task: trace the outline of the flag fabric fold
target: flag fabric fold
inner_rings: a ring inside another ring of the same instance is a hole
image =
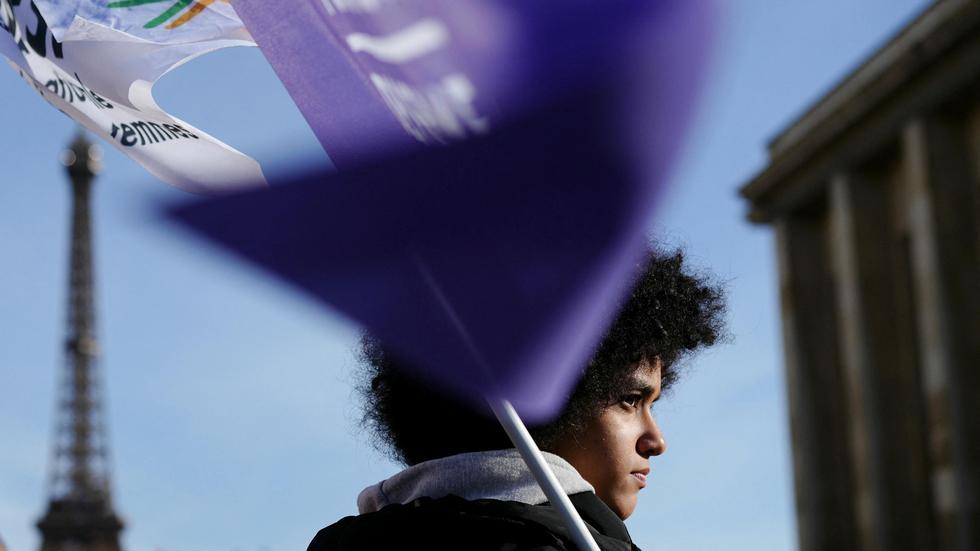
[[[691,11],[677,0],[613,0],[605,3],[588,0],[529,2],[522,0],[421,0],[410,2],[387,0],[287,0],[272,9],[264,0],[236,0],[235,8],[334,163],[340,170],[389,153],[423,145],[441,144],[484,134],[500,123],[551,100],[556,95],[622,71],[623,65],[635,59],[636,39],[645,36],[656,19],[671,19],[682,13],[703,11],[705,1],[695,0]],[[682,58],[692,57],[687,52],[672,52]],[[672,35],[675,31],[663,26],[660,30]]]
[[[635,186],[618,152],[609,147],[600,118],[601,102],[590,96],[570,99],[483,136],[441,148],[426,149],[333,174],[313,170],[273,188],[182,206],[173,214],[181,223],[277,275],[307,295],[362,324],[409,361],[426,378],[474,401],[492,397],[509,399],[526,419],[537,422],[555,413],[588,356],[618,298],[641,243],[652,189]]]
[[[321,2],[292,1],[273,18],[248,0],[235,5],[340,170],[311,169],[274,188],[177,206],[168,214],[181,225],[368,328],[421,375],[464,399],[482,403],[485,398],[510,400],[524,419],[540,423],[558,413],[618,306],[645,245],[645,230],[689,121],[711,33],[711,3],[696,0],[642,3],[543,2],[539,9],[521,2]],[[458,118],[460,106],[434,92],[418,105],[418,91],[459,87],[481,124],[469,126]],[[429,11],[408,21],[399,10],[422,6]],[[432,128],[464,130],[432,140]],[[426,109],[444,118],[420,119]],[[329,19],[343,14],[347,29]],[[455,47],[460,36],[475,44]]]
[[[64,42],[73,22],[77,18],[101,25],[134,37],[161,44],[205,42],[217,39],[229,39],[251,41],[251,37],[233,9],[230,0],[33,0],[36,6],[44,18],[55,39]]]
[[[237,28],[216,26],[201,28],[192,21],[174,31],[171,41],[156,41],[120,29],[131,30],[125,16],[86,18],[98,4],[106,9],[110,3],[98,0],[59,3],[39,0],[20,1],[0,1],[0,51],[24,80],[52,105],[124,153],[160,179],[183,190],[200,193],[213,193],[237,189],[244,185],[263,185],[264,177],[256,161],[204,132],[162,110],[153,100],[152,87],[157,79],[171,69],[197,56],[225,47],[254,45],[239,23]],[[45,15],[50,15],[57,24],[49,25]]]

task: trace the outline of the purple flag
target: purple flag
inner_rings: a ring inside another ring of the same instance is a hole
[[[684,81],[697,70],[707,32],[705,22],[711,7],[707,0],[573,0],[551,1],[503,0],[289,0],[272,4],[264,0],[235,0],[236,11],[279,76],[337,168],[345,169],[393,150],[398,151],[421,144],[438,144],[485,133],[506,119],[553,100],[555,96],[614,74],[619,76],[643,64],[658,72],[669,69],[666,80]],[[655,104],[683,113],[687,86],[657,85]]]
[[[335,161],[346,160],[347,170],[313,169],[273,188],[183,205],[170,212],[178,221],[367,327],[431,381],[474,401],[488,397],[509,399],[529,422],[542,421],[556,414],[614,313],[644,243],[644,231],[672,155],[683,136],[703,57],[709,22],[704,2],[658,2],[643,27],[656,33],[615,33],[649,14],[626,1],[622,12],[591,2],[545,3],[559,12],[547,22],[546,10],[499,3],[522,17],[501,22],[485,34],[507,36],[487,52],[451,51],[443,61],[448,70],[485,70],[514,81],[496,83],[481,72],[470,73],[470,83],[492,83],[485,99],[496,111],[487,128],[447,145],[423,148],[363,76],[363,65],[353,62],[349,48],[375,48],[380,55],[397,56],[398,48],[346,38],[347,50],[335,41],[318,45],[310,34],[308,48],[324,58],[323,66],[279,65],[277,69]],[[323,5],[340,12],[341,1],[301,2],[300,21],[285,20],[279,28],[279,49],[307,33],[332,31]],[[458,21],[467,21],[492,3],[463,1],[418,3],[444,10]],[[269,58],[284,52],[269,53],[247,1],[235,5]],[[612,15],[592,26],[570,29],[588,11]],[[543,33],[530,42],[519,30],[532,27]],[[503,67],[500,51],[514,57],[514,67]],[[385,144],[373,151],[370,137],[375,131]],[[487,58],[498,65],[467,65],[471,60]],[[319,105],[308,95],[321,83]],[[331,88],[350,85],[346,96]],[[537,81],[528,67],[542,70]]]

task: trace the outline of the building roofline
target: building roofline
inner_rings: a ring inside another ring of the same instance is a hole
[[[753,210],[748,217],[754,222],[770,221],[771,216],[760,203],[767,202],[779,184],[789,178],[819,152],[833,147],[839,137],[864,119],[885,100],[892,96],[980,23],[980,2],[973,0],[940,0],[933,3],[782,131],[768,143],[769,164],[740,189],[740,194],[752,203]]]

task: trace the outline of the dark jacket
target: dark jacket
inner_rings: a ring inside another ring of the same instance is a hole
[[[467,500],[454,495],[436,499],[423,497],[406,504],[391,504],[375,512],[346,517],[319,532],[309,546],[308,551],[353,551],[383,549],[476,550],[576,550],[557,511],[547,504],[533,505],[511,501],[489,499]],[[627,551],[636,550],[622,521],[593,492],[581,492],[570,496],[571,501],[589,527],[600,548],[605,551]]]

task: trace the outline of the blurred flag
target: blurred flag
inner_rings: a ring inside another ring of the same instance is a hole
[[[556,412],[571,385],[615,306],[643,237],[652,190],[637,183],[602,129],[599,97],[582,96],[502,126],[487,135],[439,148],[426,149],[330,175],[317,171],[299,175],[282,185],[178,208],[175,216],[183,223],[363,325],[408,360],[426,377],[474,401],[489,396],[510,399],[525,419],[538,421]]]
[[[170,212],[180,223],[367,327],[412,364],[419,374],[469,400],[508,398],[526,419],[538,422],[556,414],[614,313],[643,247],[650,215],[689,120],[711,34],[712,4],[702,0],[663,0],[651,2],[544,2],[460,0],[433,2],[295,0],[270,11],[252,0],[237,0],[238,10],[341,171],[311,170],[278,187],[184,205]]]
[[[157,79],[169,70],[197,56],[223,47],[254,45],[228,6],[212,15],[207,13],[213,4],[208,2],[187,3],[186,9],[165,9],[161,3],[141,0],[110,2],[99,0],[55,1],[47,0],[0,0],[0,51],[16,70],[47,102],[110,143],[165,182],[190,192],[211,193],[236,189],[244,185],[263,185],[264,179],[259,165],[251,158],[159,108],[152,97],[152,87]],[[205,6],[192,13],[195,6]]]
[[[76,17],[142,39],[162,44],[202,42],[224,39],[251,41],[250,37],[231,5],[230,0],[34,0],[54,37],[62,42]]]
[[[563,1],[487,0],[287,0],[272,6],[265,0],[235,0],[235,8],[311,126],[335,166],[342,169],[385,154],[424,144],[439,144],[484,134],[501,122],[579,86],[626,72],[625,65],[645,63],[636,53],[648,49],[652,70],[662,70],[661,57],[669,56],[685,63],[701,45],[687,44],[688,51],[645,48],[643,42],[671,42],[673,30],[663,27],[665,41],[647,32],[661,19],[684,18],[684,13],[703,11],[705,0],[694,0],[691,9],[676,0],[567,0]],[[657,101],[666,106],[679,98],[665,97]]]

